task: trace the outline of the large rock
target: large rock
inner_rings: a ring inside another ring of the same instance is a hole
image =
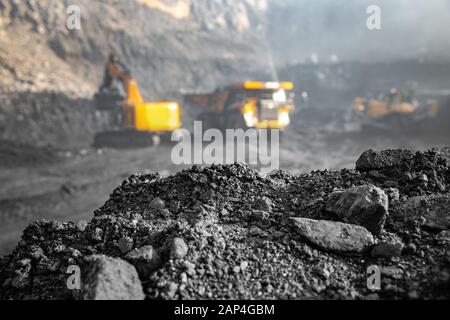
[[[120,259],[112,258],[101,255],[94,255],[86,258],[83,267],[83,279],[82,298],[86,300],[143,300],[145,297],[142,286],[135,268],[130,264]]]
[[[162,264],[162,260],[159,254],[154,250],[152,246],[148,245],[134,250],[128,253],[125,257],[126,260],[135,266],[141,278],[147,278],[150,274],[158,269]]]
[[[412,164],[414,159],[414,152],[409,150],[405,150],[397,149],[399,150],[394,150],[378,151],[368,150],[363,153],[359,158],[356,163],[356,169],[360,171],[366,171],[377,170],[395,167],[398,167],[409,164]]]
[[[360,253],[367,249],[375,244],[374,236],[366,229],[360,226],[347,224],[339,222],[315,220],[303,218],[291,218],[295,231],[309,241],[325,250],[343,253]]]
[[[176,259],[182,259],[188,254],[189,248],[184,239],[180,238],[174,238],[173,241],[170,254],[170,257]]]
[[[433,193],[445,193],[449,186],[448,171],[447,163],[440,154],[433,151],[419,152],[399,149],[401,150],[394,150],[378,151],[369,150],[363,153],[357,161],[356,165],[356,169],[366,176],[373,180],[378,184],[388,187],[398,188],[402,195],[413,196],[425,195]]]
[[[335,214],[343,221],[348,223],[357,224],[363,226],[373,233],[378,234],[382,231],[388,212],[389,201],[387,196],[383,190],[372,185],[365,185],[342,191],[338,191],[331,194],[327,201],[326,210]]]

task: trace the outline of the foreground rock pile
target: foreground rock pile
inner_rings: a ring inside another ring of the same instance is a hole
[[[0,277],[0,299],[31,299],[37,298],[78,299],[287,299],[314,298],[337,299],[415,299],[450,298],[450,170],[439,154],[431,151],[423,153],[404,150],[381,151],[367,151],[357,161],[357,170],[323,171],[294,176],[282,171],[263,177],[245,165],[213,166],[208,168],[194,167],[164,179],[158,175],[132,176],[113,192],[109,201],[97,211],[90,222],[65,223],[44,221],[34,222],[25,230],[22,239],[12,254],[1,260]],[[367,282],[374,265],[380,272],[380,290],[369,290]],[[67,270],[81,270],[79,290],[69,290],[77,279]]]

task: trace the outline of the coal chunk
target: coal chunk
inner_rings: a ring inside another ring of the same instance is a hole
[[[326,210],[335,214],[344,222],[356,224],[363,226],[373,233],[378,234],[382,231],[388,212],[389,201],[387,196],[383,190],[372,185],[365,185],[342,191],[338,191],[329,195],[326,206]]]
[[[86,258],[83,267],[83,279],[82,298],[85,300],[143,300],[145,297],[142,286],[135,268],[130,264],[120,259],[112,258],[102,255],[94,255]]]
[[[315,220],[303,218],[292,218],[291,221],[296,232],[314,244],[325,250],[343,253],[360,253],[376,243],[373,236],[368,230],[361,226],[346,224],[340,222]]]
[[[390,150],[382,151],[378,152],[373,150],[368,150],[363,153],[359,158],[356,163],[356,169],[360,171],[364,171],[368,172],[372,170],[376,170],[402,166],[406,165],[407,166],[412,164],[414,159],[414,153],[409,150],[403,150]]]
[[[371,256],[375,258],[391,258],[401,256],[402,252],[404,248],[404,244],[398,236],[394,234],[386,234],[378,244],[373,248],[371,252]]]
[[[172,243],[171,252],[170,251],[170,256],[175,259],[182,259],[188,254],[189,248],[184,239],[180,238],[175,238]]]
[[[147,278],[150,274],[158,269],[162,264],[162,260],[158,252],[152,247],[152,246],[149,245],[136,249],[128,253],[125,257],[126,260],[135,266],[141,278]]]

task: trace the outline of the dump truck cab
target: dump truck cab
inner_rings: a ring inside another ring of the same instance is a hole
[[[294,84],[291,82],[270,82],[248,81],[246,82],[234,84],[221,89],[217,89],[213,94],[203,95],[191,95],[187,96],[187,101],[209,109],[201,114],[200,120],[210,123],[214,121],[215,125],[207,125],[207,127],[237,128],[283,129],[289,126],[290,122],[290,114],[294,109],[293,94]]]

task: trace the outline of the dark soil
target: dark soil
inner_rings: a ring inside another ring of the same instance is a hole
[[[56,149],[49,147],[36,147],[36,146],[9,141],[0,141],[0,167],[12,168],[13,167],[21,167],[38,166],[44,164],[46,165],[58,162],[60,157]]]
[[[445,219],[450,183],[450,171],[444,160],[435,152],[403,152],[413,157],[401,157],[402,165],[384,170],[359,171],[351,170],[313,172],[296,176],[281,171],[265,177],[244,165],[214,166],[208,168],[194,167],[164,179],[157,174],[132,176],[113,192],[110,198],[89,223],[65,223],[40,221],[30,224],[13,253],[2,260],[0,269],[1,299],[42,299],[46,298],[69,299],[79,296],[66,288],[66,270],[69,265],[83,265],[84,258],[95,253],[125,259],[127,251],[123,247],[124,239],[131,239],[129,250],[150,245],[161,259],[157,267],[153,265],[151,272],[137,268],[147,299],[288,299],[311,298],[334,299],[419,299],[450,297],[450,239],[446,223],[434,228],[427,227],[427,219],[433,219],[430,213],[437,209]],[[373,258],[369,251],[358,255],[342,255],[317,248],[297,235],[289,218],[294,217],[333,220],[338,219],[323,210],[330,192],[368,183],[381,187],[397,185],[401,196],[390,201],[390,212],[384,230],[377,240],[398,236],[405,245],[400,256],[388,258]],[[373,292],[367,288],[367,268],[370,264],[381,267],[381,290]],[[174,258],[172,251],[175,238],[183,238],[189,248],[187,254]],[[419,195],[425,200],[416,202],[410,216],[406,204]],[[404,178],[405,166],[411,179]],[[424,174],[428,182],[424,183]]]

